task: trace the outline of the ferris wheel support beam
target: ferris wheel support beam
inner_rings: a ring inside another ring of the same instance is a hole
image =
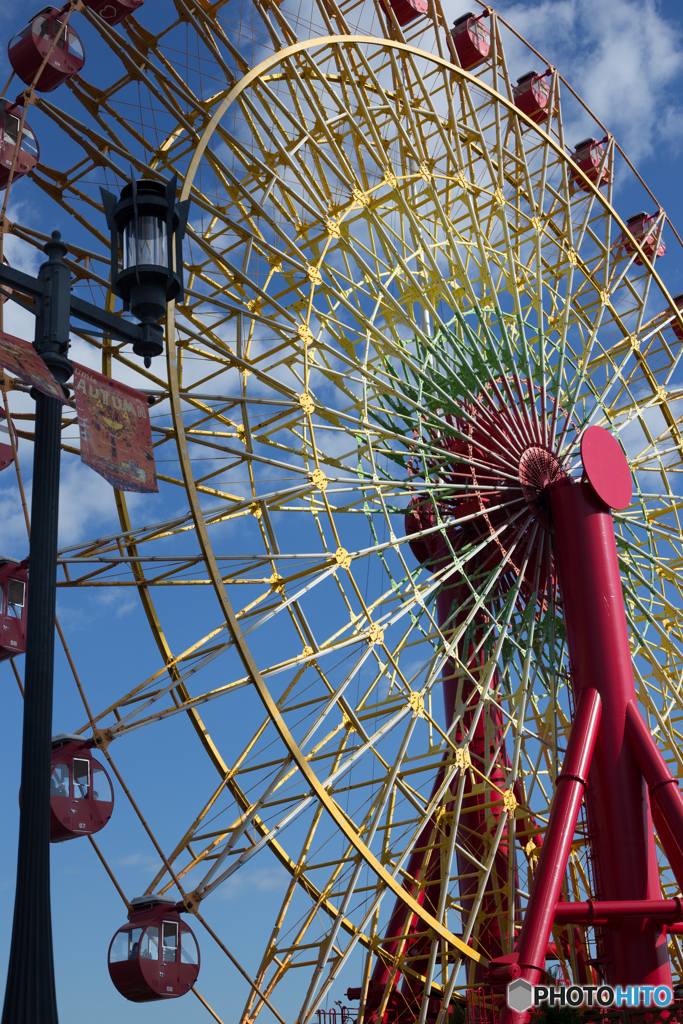
[[[564,607],[574,692],[577,698],[590,686],[598,691],[603,703],[602,719],[590,772],[587,805],[598,897],[602,900],[660,900],[661,894],[652,818],[645,783],[627,728],[627,708],[637,700],[611,510],[589,483],[556,485],[551,492],[555,555]],[[605,980],[613,983],[671,985],[666,937],[660,924],[638,920],[623,922],[617,939],[607,927],[602,933]]]
[[[599,693],[593,687],[586,687],[581,692],[553,802],[547,831],[525,915],[519,943],[518,962],[512,965],[508,959],[491,969],[491,977],[496,980],[508,980],[521,976],[532,984],[537,984],[545,969],[545,962],[553,925],[556,918],[559,898],[588,776],[602,715],[602,705]]]
[[[573,804],[566,785],[559,788],[552,804],[550,820],[521,931],[515,965],[500,964],[499,975],[507,968],[506,980],[517,977],[536,985],[542,974],[553,922],[580,920],[599,927],[599,952],[603,967],[603,982],[624,985],[671,985],[665,918],[674,919],[681,908],[662,901],[648,786],[655,805],[668,816],[670,828],[666,838],[678,847],[683,836],[683,799],[638,710],[610,500],[610,489],[585,461],[585,482],[576,483],[566,476],[550,486],[554,551],[564,608],[572,683],[577,710],[560,779],[575,779]],[[586,801],[598,908],[610,910],[601,917],[577,914],[582,905],[555,904],[570,852],[566,841],[573,837],[587,769]],[[603,710],[594,722],[595,744],[584,744],[581,771],[575,767],[575,738],[587,737],[586,716],[587,700],[596,696]],[[501,1024],[528,1020],[528,1013],[503,1008]],[[622,458],[630,497],[630,472],[622,454]],[[602,470],[608,478],[615,470]]]

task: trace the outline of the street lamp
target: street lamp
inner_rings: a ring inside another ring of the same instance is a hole
[[[134,180],[123,188],[120,199],[104,189],[100,190],[111,237],[111,279],[113,292],[124,300],[124,308],[129,309],[144,327],[153,327],[164,314],[168,301],[183,298],[182,247],[190,200],[175,204],[176,177],[166,184],[153,180]],[[133,346],[135,354],[143,356],[147,367],[151,366],[151,358],[163,352],[162,335],[153,332]],[[119,271],[119,247],[123,255]]]
[[[2,1024],[57,1024],[50,900],[49,848],[50,784],[59,490],[62,406],[59,401],[32,388],[36,404],[34,462],[29,563],[30,600],[28,605],[18,861],[13,927]],[[152,357],[163,352],[163,331],[157,320],[163,315],[167,301],[182,294],[182,243],[187,217],[187,203],[175,204],[176,178],[168,183],[142,180],[125,185],[120,200],[108,193],[102,195],[112,234],[112,289],[123,298],[141,324],[133,324],[71,294],[71,274],[62,259],[68,250],[56,230],[43,248],[49,259],[40,267],[37,279],[0,263],[0,290],[13,288],[12,298],[36,316],[34,347],[63,388],[74,370],[68,356],[71,317],[82,320],[117,340],[130,342],[148,366]],[[119,235],[123,243],[123,269],[118,271]],[[35,299],[34,306],[21,302],[21,293]]]

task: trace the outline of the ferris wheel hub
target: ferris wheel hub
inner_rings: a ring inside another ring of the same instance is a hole
[[[552,524],[549,489],[550,485],[567,476],[559,458],[553,453],[539,446],[531,446],[522,453],[519,464],[519,478],[523,495],[528,507],[544,530],[552,532]]]

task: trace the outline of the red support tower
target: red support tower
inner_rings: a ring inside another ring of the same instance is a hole
[[[518,946],[517,965],[522,979],[535,985],[542,976],[553,921],[599,924],[603,980],[609,985],[672,985],[665,931],[680,917],[681,907],[674,901],[662,901],[652,817],[653,796],[668,828],[659,832],[674,870],[679,867],[683,836],[683,798],[638,710],[611,509],[626,508],[631,498],[631,471],[617,442],[603,429],[591,426],[582,436],[583,481],[563,478],[550,485],[554,553],[563,601],[573,689],[578,705],[562,773],[574,791],[570,801],[567,786],[558,787]],[[557,904],[583,788],[592,829],[592,850],[598,898],[590,915],[582,904]],[[505,1009],[502,1020],[524,1022],[530,1015]]]
[[[666,932],[683,932],[683,902],[662,900],[653,822],[679,884],[683,887],[683,797],[638,709],[612,513],[630,504],[632,488],[630,468],[617,441],[601,427],[589,427],[581,436],[582,479],[570,478],[560,458],[539,439],[536,445],[514,407],[507,410],[482,393],[476,414],[461,422],[450,416],[454,436],[437,440],[452,456],[451,482],[471,482],[472,492],[437,510],[428,496],[413,501],[405,520],[415,558],[435,572],[452,564],[453,552],[476,549],[476,537],[495,536],[461,571],[475,576],[504,563],[509,572],[498,577],[499,598],[516,582],[523,599],[542,606],[551,590],[559,585],[566,629],[575,715],[544,838],[525,913],[499,881],[509,870],[512,836],[503,801],[487,790],[486,809],[467,775],[458,835],[458,876],[468,875],[468,863],[483,861],[492,818],[502,837],[479,911],[478,947],[488,949],[489,963],[471,973],[469,984],[487,991],[493,983],[501,997],[504,985],[517,977],[533,985],[545,976],[545,960],[557,952],[552,935],[553,924],[591,925],[597,929],[601,980],[608,984],[671,986]],[[503,792],[510,766],[503,737],[503,716],[496,713],[497,672],[491,670],[484,681],[486,616],[485,608],[457,646],[458,660],[480,687],[456,677],[454,660],[446,662],[443,672],[445,722],[453,722],[456,704],[467,706],[454,734],[455,743],[468,739],[471,760]],[[397,900],[368,990],[364,1022],[415,1021],[422,987],[410,975],[425,976],[430,944],[401,902]],[[436,915],[442,886],[435,819],[426,824],[408,864],[405,884]],[[583,800],[590,825],[595,898],[590,904],[562,901],[562,886]],[[533,526],[518,526],[501,511],[495,484],[516,446],[519,457],[519,498],[534,515]],[[469,593],[464,575],[455,575],[437,599],[437,619],[445,636],[456,636],[465,618]],[[463,881],[458,894],[465,921],[472,907],[476,886]],[[576,981],[591,982],[580,943],[576,942]],[[502,1007],[501,1024],[523,1024],[530,1015]],[[391,955],[410,962],[411,974],[401,978],[400,968],[386,965]],[[426,1019],[432,1019],[440,1009],[438,998],[432,995]],[[489,688],[486,720],[480,696],[482,684]],[[520,537],[524,561],[509,556]],[[447,812],[455,796],[453,789],[442,798]],[[423,534],[439,522],[437,511],[449,526]],[[533,817],[528,812],[522,829],[528,838]],[[511,922],[522,918],[521,929],[510,936]],[[443,770],[434,780],[434,795],[443,784]],[[359,998],[360,990],[349,989],[349,998]]]

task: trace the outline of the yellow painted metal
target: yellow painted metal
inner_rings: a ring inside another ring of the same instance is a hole
[[[209,538],[194,484],[178,391],[175,334],[175,310],[172,302],[168,307],[166,326],[166,348],[169,383],[171,387],[171,405],[180,459],[200,545],[229,629],[239,652],[240,658],[267,712],[301,773],[324,808],[332,817],[337,827],[387,888],[400,898],[422,922],[449,945],[478,962],[482,960],[481,955],[466,944],[425,910],[370,851],[353,825],[349,823],[338,804],[331,798],[293,738],[257,666],[228,598]]]

